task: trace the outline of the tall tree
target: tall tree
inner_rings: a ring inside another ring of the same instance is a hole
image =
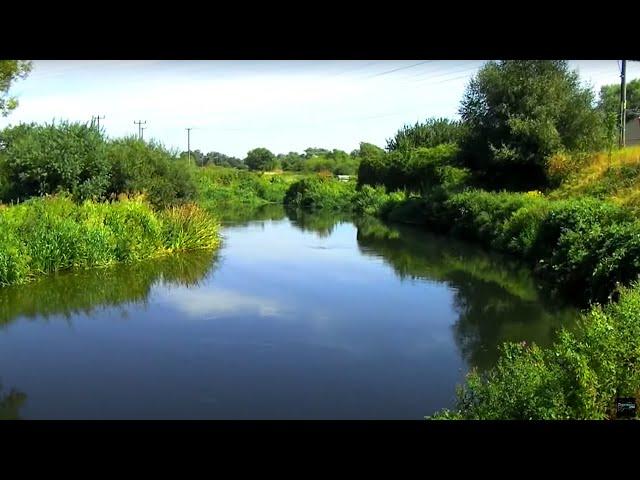
[[[459,110],[467,129],[463,144],[463,160],[489,186],[522,189],[537,188],[546,184],[545,163],[548,156],[559,151],[578,151],[601,148],[605,141],[605,125],[602,114],[594,105],[594,96],[592,90],[581,85],[577,73],[570,70],[566,61],[512,60],[486,63],[468,85]]]
[[[266,148],[257,148],[248,152],[244,163],[252,170],[266,171],[275,168],[276,164],[276,156]]]
[[[9,112],[16,108],[18,104],[17,98],[9,95],[9,90],[13,82],[17,79],[26,77],[31,70],[33,64],[29,61],[15,60],[0,60],[0,115],[7,116]]]

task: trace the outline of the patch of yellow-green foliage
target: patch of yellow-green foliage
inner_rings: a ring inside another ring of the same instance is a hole
[[[558,154],[549,159],[547,167],[550,175],[561,183],[559,187],[550,193],[550,198],[564,198],[584,196],[591,196],[610,201],[619,205],[628,207],[636,212],[640,212],[640,146],[634,146],[608,152],[602,152],[585,156]]]

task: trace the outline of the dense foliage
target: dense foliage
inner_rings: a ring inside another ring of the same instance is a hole
[[[349,208],[355,195],[355,182],[342,182],[319,176],[304,178],[294,183],[289,187],[284,198],[284,203],[287,205],[300,208],[313,209],[323,208],[327,209],[342,210]]]
[[[15,206],[0,208],[0,286],[26,282],[36,276],[60,270],[107,265],[116,262],[135,261],[176,251],[219,247],[218,223],[195,205],[185,205],[157,213],[141,198],[125,199],[111,203],[98,203],[87,200],[79,205],[66,196],[58,196],[32,199]]]
[[[184,163],[177,161],[174,155],[158,144],[145,142],[132,138],[106,140],[97,129],[87,124],[62,122],[45,125],[25,124],[7,128],[0,132],[0,200],[7,202],[22,200],[34,196],[70,192],[77,201],[105,199],[120,193],[145,193],[152,204],[160,208],[193,200],[196,192],[194,181]]]
[[[468,176],[468,172],[456,166],[457,164],[458,147],[453,144],[442,144],[431,148],[423,147],[404,152],[393,152],[362,160],[358,173],[358,185],[383,185],[390,191],[401,189],[419,192],[432,188],[436,185],[446,185],[452,187],[454,183],[465,182]]]
[[[462,139],[464,125],[460,121],[455,121],[445,118],[433,118],[427,120],[423,123],[417,122],[414,126],[406,125],[401,128],[393,138],[387,140],[387,150],[392,151],[405,151],[421,147],[425,147],[429,148],[448,143],[457,144]]]
[[[8,95],[9,90],[13,82],[18,79],[26,77],[31,70],[33,64],[29,61],[17,60],[0,60],[0,116],[7,116],[9,112],[18,106],[18,102],[16,98]]]
[[[204,154],[199,150],[191,151],[191,157],[194,164],[201,167],[211,165],[235,168],[246,169],[247,167],[241,159],[218,152],[211,152]],[[179,155],[181,159],[188,159],[189,153],[187,152],[183,152]]]
[[[635,397],[640,391],[640,323],[637,318],[640,307],[640,284],[635,284],[631,289],[622,289],[619,301],[603,307],[594,307],[584,318],[582,328],[576,333],[562,332],[557,343],[552,348],[542,349],[535,345],[519,344],[506,344],[502,355],[495,368],[485,373],[471,372],[464,387],[459,389],[457,407],[454,411],[443,410],[431,418],[438,419],[520,419],[524,420],[547,419],[602,419],[615,417],[614,400],[618,397]]]
[[[619,121],[620,113],[620,99],[621,87],[619,83],[618,84],[606,85],[602,86],[600,90],[600,96],[598,106],[610,118],[615,122]],[[626,83],[627,115],[626,120],[636,117],[640,114],[640,79],[634,79]]]
[[[539,188],[546,185],[545,162],[550,155],[560,151],[583,151],[601,148],[608,138],[603,115],[594,105],[594,97],[591,89],[581,86],[577,73],[570,71],[566,61],[516,61],[487,62],[469,84],[461,104],[460,113],[467,130],[462,143],[465,165],[479,174],[487,186],[523,189]]]
[[[42,125],[26,124],[7,128],[0,132],[0,166],[5,182],[3,197],[4,201],[65,191],[72,193],[79,200],[104,197],[109,185],[110,177],[110,170],[106,154],[106,144],[100,132],[86,124],[70,123]]]
[[[174,156],[160,145],[152,142],[148,143],[129,137],[108,142],[106,152],[107,163],[110,169],[110,179],[106,193],[111,194],[144,192],[151,203],[158,208],[163,208],[170,205],[183,203],[195,200],[196,192],[196,185],[191,173],[184,162],[176,160]]]
[[[247,152],[247,156],[244,161],[244,162],[250,170],[267,171],[273,170],[276,166],[276,158],[272,152],[265,148],[256,148]]]

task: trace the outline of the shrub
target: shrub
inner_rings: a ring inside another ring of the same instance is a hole
[[[7,128],[0,133],[0,161],[4,175],[3,197],[5,201],[55,193],[61,191],[67,191],[80,201],[91,198],[96,199],[104,197],[109,183],[110,171],[102,135],[98,130],[86,124],[64,122],[57,125],[53,124],[46,125],[26,124]]]
[[[416,192],[424,192],[444,184],[453,187],[468,180],[468,172],[462,169],[457,168],[455,164],[458,150],[454,144],[444,144],[429,148],[422,148],[406,151],[394,151],[390,153],[362,160],[358,172],[358,185],[385,186],[388,191],[404,189]]]
[[[315,209],[322,208],[333,209],[337,210],[342,209],[350,209],[355,195],[355,182],[343,182],[324,177],[316,176],[302,179],[292,184],[287,191],[284,200],[284,204],[300,208]]]
[[[112,141],[107,144],[107,156],[111,169],[111,178],[108,189],[108,194],[115,195],[121,193],[144,193],[153,206],[160,209],[169,206],[189,202],[195,199],[196,193],[196,184],[185,162],[177,161],[172,154],[156,143],[147,143],[134,138],[130,137]]]
[[[194,206],[175,207],[167,212],[157,214],[141,197],[125,198],[118,202],[104,203],[86,201],[79,205],[75,203],[67,195],[32,199],[12,207],[0,209],[0,286],[28,281],[34,276],[71,268],[82,268],[107,265],[116,262],[136,261],[178,250],[218,247],[218,226],[214,220]]]
[[[473,371],[468,375],[465,385],[458,390],[458,399],[455,411],[442,411],[430,418],[437,419],[603,419],[612,417],[615,397],[636,396],[640,391],[640,324],[637,317],[640,306],[640,284],[636,283],[629,288],[621,289],[619,302],[610,304],[605,307],[595,306],[583,319],[582,328],[574,333],[563,331],[553,347],[543,350],[534,345],[505,344],[502,355],[495,368],[483,374]]]

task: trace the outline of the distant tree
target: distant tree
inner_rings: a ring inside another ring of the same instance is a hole
[[[29,61],[13,60],[0,60],[0,115],[7,116],[9,112],[17,107],[18,103],[17,98],[8,96],[8,93],[12,83],[17,79],[26,77],[31,70],[33,64]]]
[[[595,107],[593,93],[590,88],[581,86],[577,73],[569,70],[567,61],[511,60],[486,63],[468,85],[459,111],[466,126],[466,133],[462,142],[463,152],[462,159],[480,178],[488,186],[521,189],[537,188],[546,184],[545,163],[548,156],[559,151],[580,151],[601,148],[605,139],[604,131],[605,127],[602,115]]]
[[[244,162],[250,170],[266,171],[274,169],[276,165],[276,156],[266,148],[257,148],[248,152]]]
[[[414,126],[406,125],[401,128],[393,138],[387,140],[387,151],[404,151],[421,147],[434,147],[441,144],[450,143],[458,143],[462,136],[463,127],[461,122],[452,120],[445,118],[428,118],[425,123],[417,122]]]
[[[308,159],[315,157],[325,156],[330,153],[330,151],[322,148],[308,148],[306,149],[305,150],[304,157]]]
[[[614,84],[610,85],[601,86],[598,107],[606,113],[613,116],[618,117],[620,112],[620,84]],[[640,112],[640,79],[634,79],[627,83],[626,87],[627,107],[627,121],[634,115],[633,111]]]
[[[294,171],[302,171],[304,166],[305,157],[297,152],[288,152],[290,153],[277,155],[283,170]]]
[[[369,143],[361,142],[360,147],[357,151],[357,156],[362,160],[369,160],[379,158],[385,155],[385,151],[381,148]]]

